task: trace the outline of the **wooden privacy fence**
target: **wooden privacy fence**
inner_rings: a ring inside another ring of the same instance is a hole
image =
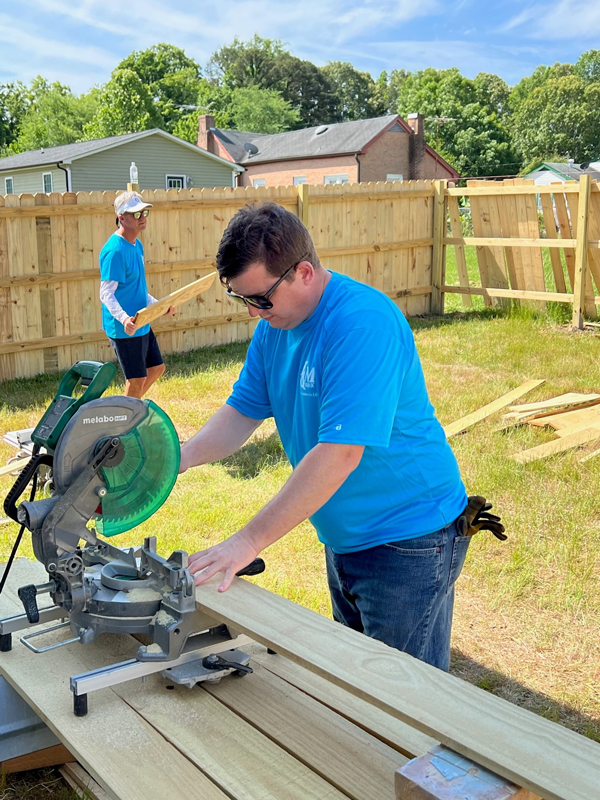
[[[143,198],[154,205],[143,239],[149,291],[158,299],[214,270],[217,245],[230,218],[248,202],[271,200],[298,214],[309,228],[324,266],[371,284],[393,298],[407,315],[430,312],[432,289],[431,266],[436,250],[434,243],[434,200],[440,197],[440,182],[406,182],[398,183],[260,188],[142,191]],[[101,328],[98,258],[102,247],[115,228],[114,192],[0,196],[0,380],[68,368],[78,359],[109,360],[115,357]],[[169,317],[153,325],[164,353],[185,351],[201,346],[249,338],[255,325],[243,308],[229,300],[217,281],[210,290],[178,308],[175,318]],[[439,236],[437,259],[441,258]]]
[[[445,181],[260,188],[143,191],[144,199],[155,205],[143,237],[149,290],[158,299],[214,270],[217,247],[225,227],[237,210],[250,202],[272,200],[297,214],[309,228],[324,266],[376,287],[392,298],[406,314],[443,313],[445,293],[461,293],[467,307],[473,295],[482,295],[486,305],[525,301],[573,303],[573,326],[582,328],[584,314],[595,319],[600,299],[600,188],[585,174],[579,182],[538,186],[522,181],[469,182],[466,188],[448,188]],[[98,259],[102,247],[115,228],[114,192],[0,196],[0,380],[67,368],[78,359],[109,360],[114,356],[101,327]],[[230,301],[217,281],[210,290],[178,308],[175,318],[166,318],[153,325],[164,353],[250,338],[255,323],[244,309]],[[445,266],[447,246],[455,247],[459,285],[446,284]],[[474,286],[469,278],[465,248],[475,245],[481,286]],[[472,220],[473,236],[464,236],[461,218]]]
[[[538,186],[524,180],[488,181],[470,181],[466,188],[445,189],[451,236],[444,236],[444,245],[454,245],[460,286],[445,286],[445,274],[438,276],[445,292],[457,292],[465,296],[465,305],[470,305],[470,295],[483,295],[485,305],[513,300],[573,302],[572,326],[582,329],[584,314],[595,319],[600,297],[600,188],[586,174],[579,181]],[[464,246],[476,246],[481,288],[470,285]],[[463,220],[471,218],[474,236],[462,236],[461,211]],[[543,252],[546,248],[549,256],[544,260]],[[459,207],[459,197],[464,204]]]

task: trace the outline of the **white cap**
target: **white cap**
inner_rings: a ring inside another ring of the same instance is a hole
[[[116,215],[119,216],[126,213],[134,213],[142,210],[146,208],[151,208],[152,204],[144,202],[140,194],[136,192],[123,192],[116,197],[114,203],[114,207]]]

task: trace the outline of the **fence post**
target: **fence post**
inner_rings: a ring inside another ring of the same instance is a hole
[[[588,256],[588,223],[591,189],[591,180],[590,175],[580,175],[578,210],[577,237],[575,257],[574,292],[572,323],[573,328],[582,330],[584,326],[584,313]]]
[[[446,200],[447,180],[434,180],[433,234],[431,280],[432,284],[431,309],[431,314],[444,314],[444,297],[443,288],[445,281],[445,246],[443,240],[445,236],[446,224]]]
[[[297,187],[298,193],[298,216],[302,223],[308,228],[309,222],[309,184],[301,184]]]

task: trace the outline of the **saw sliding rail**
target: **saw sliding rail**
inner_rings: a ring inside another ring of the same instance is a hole
[[[101,689],[109,688],[134,679],[143,679],[150,675],[161,672],[168,678],[168,671],[180,666],[196,661],[202,661],[205,657],[215,654],[225,657],[235,658],[238,654],[235,648],[252,643],[252,639],[245,635],[241,634],[232,639],[223,638],[217,644],[214,640],[215,636],[208,634],[201,634],[193,639],[204,640],[204,646],[195,646],[175,660],[158,662],[143,662],[136,659],[131,659],[112,665],[72,676],[70,680],[70,687],[74,696],[74,708],[77,716],[83,716],[87,709],[87,693]]]

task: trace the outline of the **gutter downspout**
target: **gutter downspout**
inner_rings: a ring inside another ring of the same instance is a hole
[[[66,179],[66,191],[69,192],[71,191],[70,184],[71,184],[70,177],[70,169],[68,168],[62,167],[58,161],[56,165],[56,166],[65,173]]]
[[[357,183],[360,183],[360,166],[359,154],[361,154],[357,152],[356,154],[355,152],[355,158],[357,165]]]

